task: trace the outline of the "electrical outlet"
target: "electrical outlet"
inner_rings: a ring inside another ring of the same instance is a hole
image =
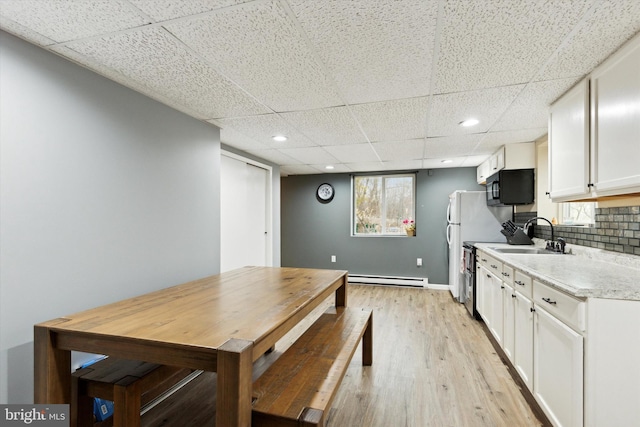
[[[333,255],[331,257],[331,262],[334,263],[336,262],[336,257],[337,256]]]
[[[417,258],[417,265],[418,267],[422,266],[422,258]]]

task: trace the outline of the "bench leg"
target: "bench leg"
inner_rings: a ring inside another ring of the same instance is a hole
[[[81,427],[92,427],[94,423],[93,408],[93,398],[87,395],[86,384],[73,375],[72,380],[72,389],[70,411],[70,425]]]
[[[138,381],[131,384],[122,385],[118,384],[114,385],[114,404],[113,427],[140,427],[140,421],[141,397],[141,392]]]
[[[364,366],[371,366],[373,359],[373,313],[371,313],[362,340],[362,361]]]
[[[300,427],[324,427],[324,413],[322,410],[311,408],[305,407],[301,413],[298,421]]]

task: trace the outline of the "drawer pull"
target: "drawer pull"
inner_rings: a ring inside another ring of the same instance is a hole
[[[483,262],[487,262],[487,259],[483,258],[481,258],[482,263]]]
[[[493,265],[492,263],[491,268],[496,269],[497,269],[497,265]]]
[[[510,277],[510,274],[505,272],[503,272],[502,275],[506,277]]]
[[[525,283],[521,281],[516,280],[515,283],[522,286],[525,286]]]
[[[542,300],[550,304],[556,305],[558,303],[555,301],[553,301],[549,298],[542,298]]]
[[[491,278],[491,275],[489,274],[485,275],[488,277],[486,278]]]

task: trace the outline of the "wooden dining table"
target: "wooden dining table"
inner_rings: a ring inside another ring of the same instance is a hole
[[[160,290],[34,325],[34,403],[71,403],[71,350],[109,355],[114,357],[217,372],[216,423],[218,427],[251,425],[252,384],[252,364],[277,343],[285,334],[328,298],[335,294],[335,306],[347,306],[347,272],[341,270],[265,267],[246,267]]]

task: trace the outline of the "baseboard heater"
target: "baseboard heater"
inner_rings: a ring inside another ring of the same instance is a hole
[[[349,274],[348,279],[349,283],[367,284],[376,285],[390,285],[395,286],[418,287],[422,288],[427,286],[428,282],[428,278],[410,277],[387,276],[371,275]]]

